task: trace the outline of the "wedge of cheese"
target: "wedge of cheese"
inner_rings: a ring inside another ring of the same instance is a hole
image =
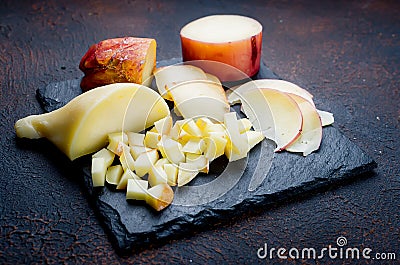
[[[19,120],[15,124],[16,136],[34,139],[45,137],[53,143],[72,160],[87,154],[95,152],[99,150],[107,144],[107,135],[113,132],[123,131],[138,132],[154,124],[154,122],[167,116],[170,114],[168,106],[164,100],[160,95],[151,89],[142,85],[131,83],[117,83],[97,88],[84,93],[75,98],[63,107],[52,112],[39,115],[32,115]]]

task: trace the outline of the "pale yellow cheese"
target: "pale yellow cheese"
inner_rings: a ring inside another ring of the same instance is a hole
[[[71,100],[68,104],[61,108],[52,112],[40,115],[34,115],[18,120],[15,125],[15,129],[18,137],[22,137],[34,139],[44,137],[48,139],[52,142],[72,160],[84,155],[98,151],[107,144],[107,135],[114,132],[125,131],[138,132],[154,124],[154,122],[169,115],[169,107],[159,94],[147,87],[132,83],[117,83],[90,90]]]

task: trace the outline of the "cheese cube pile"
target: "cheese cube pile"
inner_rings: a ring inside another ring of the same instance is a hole
[[[208,173],[210,162],[224,154],[231,162],[245,157],[252,148],[264,139],[263,133],[251,130],[252,124],[247,118],[237,119],[236,112],[231,112],[224,115],[224,122],[215,122],[205,117],[185,119],[174,122],[170,115],[154,123],[154,127],[145,133],[123,132],[116,132],[108,135],[108,146],[94,154],[92,160],[92,178],[94,187],[104,186],[106,184],[115,185],[117,190],[126,190],[126,199],[142,200],[158,211],[168,206],[173,201],[173,191],[171,186],[182,186],[187,184],[195,178],[200,173]]]

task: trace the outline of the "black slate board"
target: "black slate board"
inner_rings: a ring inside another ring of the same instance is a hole
[[[323,137],[320,149],[316,152],[306,157],[288,152],[272,153],[273,145],[267,139],[251,150],[248,158],[228,163],[223,158],[213,162],[210,175],[196,178],[190,186],[176,190],[174,203],[162,212],[155,212],[144,204],[127,202],[124,192],[115,192],[109,187],[92,189],[90,170],[90,159],[86,159],[82,166],[86,189],[96,210],[103,221],[112,241],[119,253],[142,249],[151,244],[160,244],[166,240],[175,236],[184,235],[189,232],[229,218],[260,206],[275,203],[309,191],[328,186],[336,182],[355,177],[372,170],[376,167],[376,163],[359,148],[342,134],[333,125],[323,128]],[[37,98],[46,112],[59,108],[81,92],[79,85],[80,79],[49,84],[46,88],[37,90]],[[248,191],[249,184],[254,174],[262,174],[267,175],[261,185],[255,191]],[[255,78],[278,78],[263,64],[260,71]],[[208,195],[217,199],[206,198],[202,192],[207,192],[209,186],[218,187],[227,187],[223,192],[216,194],[212,192]],[[158,65],[167,65],[175,63],[180,59],[171,59]],[[197,198],[201,202],[196,204],[193,198]],[[234,109],[239,113],[239,108]],[[194,194],[200,190],[200,194]]]

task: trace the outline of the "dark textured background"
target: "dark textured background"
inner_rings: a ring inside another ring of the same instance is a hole
[[[0,263],[13,264],[42,263],[130,263],[134,262],[173,263],[266,263],[257,259],[256,251],[266,243],[271,247],[309,247],[322,248],[335,243],[337,237],[346,236],[349,247],[371,248],[376,252],[397,252],[397,264],[400,260],[400,172],[398,164],[399,157],[400,97],[400,1],[326,1],[319,3],[312,1],[199,1],[193,2],[167,1],[0,1],[0,109],[1,113],[0,216]],[[35,97],[35,90],[50,83],[79,77],[78,62],[90,45],[103,39],[125,35],[154,37],[158,40],[158,60],[180,56],[179,30],[184,24],[198,17],[213,13],[237,13],[252,16],[264,25],[263,57],[268,67],[282,77],[304,86],[316,97],[319,107],[335,112],[335,126],[376,160],[378,167],[373,174],[365,175],[355,181],[323,190],[244,215],[216,226],[206,231],[198,231],[186,237],[173,240],[162,246],[154,247],[128,257],[120,257],[116,255],[94,212],[88,203],[76,171],[69,161],[46,141],[16,141],[13,125],[16,120],[30,114],[43,112]],[[352,262],[324,260],[323,264]],[[307,263],[321,264],[307,259]],[[275,263],[288,261],[274,259]],[[300,260],[291,263],[301,264]]]

